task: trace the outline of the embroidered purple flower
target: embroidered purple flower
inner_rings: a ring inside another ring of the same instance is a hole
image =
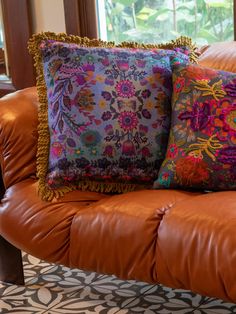
[[[109,157],[114,157],[115,151],[113,146],[109,145],[107,145],[104,150],[103,155]]]
[[[144,68],[146,64],[146,61],[144,60],[138,59],[137,58],[135,62],[136,64],[139,68]]]
[[[112,115],[110,111],[107,111],[103,113],[101,118],[102,118],[103,121],[107,121],[107,120],[111,119]]]
[[[83,71],[87,72],[90,71],[94,72],[95,71],[95,67],[94,64],[86,63],[88,64],[84,64],[82,67]]]
[[[143,109],[142,112],[143,117],[147,119],[151,119],[151,114],[147,109]]]
[[[89,147],[97,145],[101,140],[101,136],[98,131],[92,130],[88,130],[81,134],[80,138],[82,143],[86,146]]]
[[[111,86],[115,85],[114,84],[114,80],[109,78],[106,78],[105,80],[105,84]]]
[[[144,89],[146,90],[143,90],[141,94],[144,99],[148,98],[149,96],[150,98],[151,93],[149,89]]]
[[[118,67],[120,71],[127,71],[129,68],[129,62],[125,60],[117,60],[116,63],[117,63],[117,67]]]
[[[130,131],[137,127],[138,121],[136,114],[136,113],[129,111],[123,111],[125,112],[121,112],[119,117],[118,120],[119,123],[122,129],[126,130],[124,131]]]
[[[143,80],[142,78],[139,82],[141,86],[144,86],[148,84],[148,81],[145,77]]]
[[[104,129],[105,129],[105,132],[109,135],[113,135],[114,133],[113,127],[110,123],[109,125],[106,125]]]
[[[127,140],[123,142],[122,147],[122,154],[126,156],[134,156],[136,153],[135,147],[133,142],[131,140]]]
[[[181,120],[187,120],[189,119],[191,121],[190,126],[192,129],[192,130],[196,132],[196,131],[204,129],[208,124],[210,120],[210,107],[209,103],[203,103],[202,105],[199,103],[195,102],[193,105],[192,110],[190,111],[186,111],[180,114],[178,117]]]
[[[66,142],[69,147],[73,147],[73,149],[76,145],[76,143],[74,139],[72,138],[67,138]]]
[[[224,86],[224,88],[227,94],[232,97],[236,97],[236,79],[233,79],[231,82]]]
[[[84,77],[84,76],[79,74],[78,76],[77,74],[76,80],[79,86],[80,85],[84,85],[86,81]]]
[[[102,93],[101,94],[104,99],[108,101],[111,100],[112,97],[110,93],[106,91],[102,91]]]
[[[115,87],[115,88],[119,97],[128,98],[133,97],[135,93],[135,88],[133,84],[130,80],[123,80],[118,82],[117,83]]]
[[[160,68],[160,66],[153,66],[153,68],[152,69],[154,74],[159,73],[161,74],[164,73],[164,69]]]
[[[225,148],[224,148],[219,151],[218,160],[223,163],[226,164],[235,165],[236,167],[236,146],[229,146]]]

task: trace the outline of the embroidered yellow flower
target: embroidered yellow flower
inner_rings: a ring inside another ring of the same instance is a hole
[[[96,81],[100,83],[103,83],[104,81],[104,77],[101,75],[97,75],[96,77]]]
[[[102,98],[99,102],[99,106],[101,109],[105,109],[106,105],[106,101],[103,99]]]
[[[201,91],[202,91],[202,96],[208,96],[212,95],[217,102],[220,98],[223,98],[226,94],[222,87],[222,80],[220,80],[216,82],[211,85],[209,84],[209,80],[203,79],[202,80],[194,81],[195,88]]]
[[[146,108],[150,110],[154,107],[153,102],[149,100],[146,102]]]
[[[206,139],[198,137],[197,136],[197,140],[200,142],[189,145],[189,149],[188,150],[190,151],[188,155],[197,158],[197,157],[202,159],[203,157],[202,153],[205,152],[214,162],[216,159],[215,154],[216,150],[217,150],[223,147],[222,143],[221,145],[218,139],[214,139],[216,138],[216,135],[212,135],[210,138]]]

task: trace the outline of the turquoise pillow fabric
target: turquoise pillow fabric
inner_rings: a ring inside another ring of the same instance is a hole
[[[236,189],[236,74],[234,73],[219,71],[192,64],[174,66],[173,74],[172,118],[172,120],[169,142],[165,159],[160,170],[158,178],[154,184],[154,188],[175,188],[179,187],[184,188],[214,190],[225,190]]]
[[[59,40],[47,39],[45,35],[40,35],[32,41],[30,48],[35,55],[38,74],[38,89],[40,101],[39,119],[38,164],[39,190],[43,198],[49,200],[64,194],[67,190],[78,189],[105,192],[123,192],[141,188],[147,188],[152,186],[165,155],[170,124],[170,108],[172,89],[170,56],[185,63],[189,60],[190,50],[186,47],[171,50],[113,47],[94,47],[88,47],[86,40],[80,39],[85,45]],[[69,40],[75,39],[68,36]]]

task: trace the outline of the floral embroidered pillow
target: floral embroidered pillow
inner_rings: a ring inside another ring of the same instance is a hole
[[[185,47],[174,50],[147,49],[110,47],[109,42],[104,47],[100,47],[101,41],[97,42],[97,47],[89,47],[90,42],[82,41],[80,46],[74,42],[74,37],[68,37],[70,42],[64,42],[62,37],[58,40],[39,35],[34,38],[30,45],[30,50],[35,56],[38,74],[38,89],[40,102],[39,119],[38,165],[39,191],[43,198],[48,200],[61,195],[71,189],[85,189],[104,192],[122,192],[145,187],[152,186],[165,155],[170,125],[170,106],[172,90],[170,56],[177,58],[186,63],[190,57],[189,50]]]
[[[191,64],[185,65],[174,66],[173,77],[172,118],[172,123],[166,157],[162,165],[158,178],[154,184],[154,188],[174,188],[178,187],[199,189],[216,190],[221,190],[236,189],[236,73],[224,72]]]

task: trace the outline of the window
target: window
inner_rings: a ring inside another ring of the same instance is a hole
[[[170,40],[182,35],[191,37],[198,45],[202,45],[215,42],[233,40],[235,32],[234,27],[234,0],[97,0],[97,4],[99,31],[100,37],[104,40],[119,42],[123,41],[152,42],[162,42]]]

